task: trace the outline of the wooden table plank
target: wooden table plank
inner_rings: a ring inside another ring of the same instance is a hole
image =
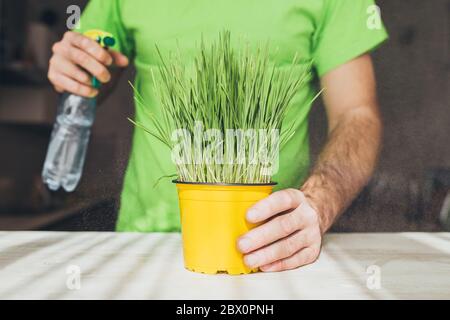
[[[450,299],[450,233],[330,234],[326,236],[322,255],[315,264],[291,271],[279,273],[260,273],[242,276],[215,275],[215,276],[192,273],[183,268],[180,234],[95,233],[30,232],[0,232],[0,299],[335,299]],[[80,290],[70,290],[67,283],[74,275],[66,273],[72,267],[81,272]],[[380,271],[380,288],[370,290],[366,281],[373,279],[373,271]]]

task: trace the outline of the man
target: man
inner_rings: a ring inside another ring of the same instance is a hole
[[[385,40],[387,35],[381,23],[371,27],[368,23],[374,5],[373,0],[260,0],[256,1],[212,0],[185,1],[181,0],[92,0],[81,18],[80,33],[68,32],[61,41],[55,44],[49,70],[49,78],[59,92],[67,91],[86,96],[95,96],[98,92],[90,86],[89,73],[105,84],[112,79],[107,66],[126,67],[132,59],[137,69],[135,84],[154,113],[159,114],[158,103],[152,91],[151,72],[160,62],[155,49],[156,43],[163,53],[179,49],[185,62],[190,63],[201,37],[207,41],[217,39],[219,32],[226,29],[236,38],[243,36],[252,43],[270,42],[278,50],[271,58],[278,67],[288,63],[297,52],[305,65],[313,60],[315,73],[324,91],[323,96],[327,112],[329,133],[327,142],[316,164],[308,176],[309,156],[307,121],[311,99],[316,93],[314,78],[296,97],[287,121],[298,121],[299,125],[293,138],[281,152],[279,173],[275,176],[279,190],[255,205],[248,211],[247,221],[265,223],[238,239],[238,247],[244,254],[246,264],[251,267],[259,267],[264,271],[279,271],[295,268],[315,261],[320,253],[322,236],[367,182],[374,168],[380,143],[381,128],[376,99],[374,73],[369,52]],[[180,230],[175,186],[168,183],[161,183],[153,189],[154,180],[175,171],[170,159],[170,152],[158,141],[141,130],[135,130],[132,150],[125,178],[117,227],[117,231],[169,231]],[[101,29],[114,34],[118,40],[117,51],[106,51],[93,41],[79,34],[88,29]],[[151,125],[143,112],[137,109],[136,120]]]

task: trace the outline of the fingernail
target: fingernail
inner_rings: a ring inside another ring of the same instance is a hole
[[[257,256],[253,254],[254,255],[248,255],[244,257],[244,261],[247,266],[250,267],[257,267],[258,265],[258,258]]]
[[[251,209],[247,211],[247,215],[246,216],[247,220],[251,221],[255,221],[257,218],[257,214],[256,210]]]
[[[238,246],[241,252],[245,253],[246,252],[250,249],[251,245],[251,241],[247,238],[243,237],[245,238],[241,238],[238,242]]]
[[[260,270],[264,272],[273,272],[275,269],[276,268],[272,265],[268,265],[270,266],[266,266],[260,267]]]

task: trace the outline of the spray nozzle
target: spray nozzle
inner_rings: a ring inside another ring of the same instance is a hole
[[[115,44],[115,39],[112,37],[107,36],[103,38],[103,46],[106,47],[113,47]]]

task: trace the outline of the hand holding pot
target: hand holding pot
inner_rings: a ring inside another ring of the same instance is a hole
[[[247,220],[251,223],[265,223],[250,231],[238,239],[238,248],[244,255],[244,261],[247,266],[253,268],[259,267],[263,272],[272,272],[293,269],[313,262],[318,258],[321,247],[322,236],[319,223],[318,213],[312,208],[304,194],[300,190],[292,189],[286,189],[274,193],[260,201],[249,209],[247,213]]]

